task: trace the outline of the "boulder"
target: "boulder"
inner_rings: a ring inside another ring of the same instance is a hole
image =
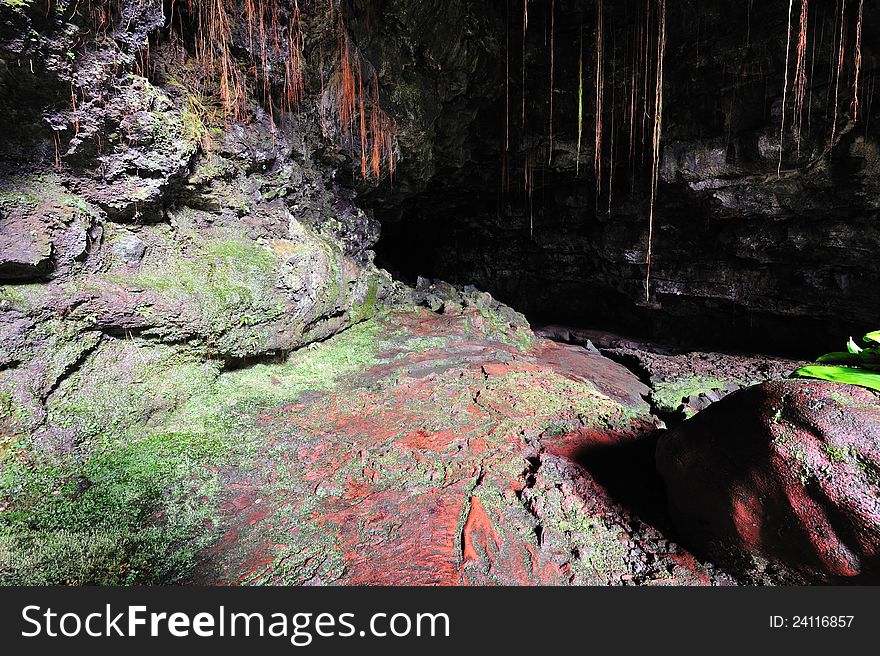
[[[133,233],[123,233],[112,244],[111,249],[115,257],[119,259],[121,262],[130,266],[135,266],[143,260],[146,250],[146,245],[143,240]]]
[[[32,222],[22,218],[11,217],[4,213],[0,213],[0,281],[19,281],[37,279],[46,275],[51,269],[52,242],[46,227],[38,222]]]
[[[0,282],[29,282],[63,274],[74,268],[87,252],[89,245],[88,232],[96,220],[96,210],[81,197],[71,193],[55,174],[35,175],[9,174],[0,183]]]
[[[733,393],[660,439],[656,462],[667,487],[670,511],[681,534],[694,545],[716,557],[738,555],[759,556],[820,580],[861,576],[874,579],[880,569],[880,396],[862,387],[816,381],[791,380],[770,382]]]

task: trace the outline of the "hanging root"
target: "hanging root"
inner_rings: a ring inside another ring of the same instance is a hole
[[[367,136],[365,110],[365,105],[363,89],[363,77],[360,59],[358,57],[357,62],[358,100],[359,104],[360,130],[361,154],[361,167],[362,177],[366,178],[367,174],[367,161],[366,157],[367,141]]]
[[[521,124],[523,136],[525,135],[526,119],[526,51],[527,41],[528,19],[528,0],[523,0],[523,14],[522,37],[522,101]]]
[[[834,104],[834,112],[832,126],[831,146],[834,147],[838,117],[839,91],[845,56],[845,20],[846,0],[842,0],[839,23],[840,27],[837,65]]]
[[[616,81],[617,76],[616,69],[616,55],[612,42],[612,73],[611,96],[611,122],[610,145],[609,149],[610,153],[608,188],[608,196],[607,213],[610,217],[612,210],[612,204],[615,166],[616,144],[616,103],[615,99]]]
[[[801,132],[803,116],[803,107],[806,96],[808,80],[806,71],[808,30],[808,0],[801,0],[801,10],[794,83],[795,103],[793,121],[798,159],[800,155]]]
[[[550,13],[551,11],[550,22],[550,78],[549,101],[549,151],[548,164],[552,163],[554,143],[553,109],[554,97],[555,50],[555,0],[551,0]]]
[[[341,9],[337,14],[336,59],[333,72],[327,84],[322,101],[322,113],[328,113],[325,108],[329,105],[329,115],[321,117],[326,125],[334,118],[340,138],[355,153],[360,150],[361,175],[365,179],[373,177],[378,181],[381,177],[383,163],[387,165],[389,175],[393,180],[394,168],[394,135],[396,125],[381,107],[378,74],[372,70],[372,84],[365,85],[365,80],[370,81],[370,72],[360,54],[352,48]],[[329,103],[325,102],[327,97],[334,99]]]
[[[863,11],[864,0],[860,0],[856,32],[855,51],[855,67],[854,96],[851,107],[851,113],[853,122],[858,122],[860,114],[860,102],[859,98],[860,86],[860,77],[862,61],[862,52],[861,48],[862,42],[862,33]]]
[[[577,147],[576,170],[576,175],[579,175],[580,156],[582,147],[583,127],[583,93],[584,89],[583,72],[583,29],[581,26],[580,45],[579,70],[578,105],[578,138]]]
[[[658,188],[662,126],[664,69],[664,61],[666,46],[666,0],[657,0],[658,7],[657,28],[657,68],[655,92],[655,103],[653,141],[653,157],[650,202],[648,247],[646,261],[647,267],[645,284],[646,302],[650,302],[650,285],[652,268],[654,225],[654,210]]]
[[[791,22],[794,0],[789,0],[789,5],[787,27],[786,56],[785,63],[785,74],[781,114],[781,122],[779,144],[779,155],[777,173],[777,178],[781,177],[781,171],[783,159],[785,123],[785,115],[786,109],[789,74],[790,49],[791,45]]]
[[[594,162],[597,196],[601,190],[602,170],[603,115],[604,93],[604,23],[603,0],[597,1],[596,64],[595,91],[595,129]]]
[[[505,152],[509,152],[510,148],[510,27],[509,4],[510,0],[506,0],[507,12],[506,37],[505,62],[506,67],[505,84]]]

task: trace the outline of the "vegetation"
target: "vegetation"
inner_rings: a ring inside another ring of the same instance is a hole
[[[367,321],[323,343],[298,351],[283,363],[262,365],[238,371],[222,372],[218,363],[199,361],[173,347],[159,347],[135,340],[114,340],[102,346],[78,371],[62,383],[49,404],[49,426],[76,436],[76,447],[70,453],[49,452],[29,439],[16,439],[0,451],[0,560],[0,585],[100,584],[105,585],[177,583],[191,579],[201,551],[219,537],[217,502],[225,468],[246,472],[262,436],[257,426],[259,413],[268,403],[295,400],[303,391],[327,389],[341,378],[372,363],[378,348],[377,324]],[[12,399],[1,397],[0,410],[8,414]]]
[[[794,372],[794,376],[805,378],[812,378],[844,383],[865,387],[880,391],[880,330],[866,334],[863,340],[868,346],[863,348],[850,339],[847,345],[847,351],[830,353],[822,356],[817,360],[818,364],[802,368]]]

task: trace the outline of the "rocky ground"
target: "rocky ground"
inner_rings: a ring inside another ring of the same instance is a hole
[[[651,403],[657,388],[709,354],[661,355],[640,350],[649,346],[610,337],[611,351],[641,354],[641,362],[666,364],[657,385],[592,349],[535,336],[522,317],[483,293],[425,281],[408,296],[329,339],[284,356],[243,364],[214,359],[136,335],[100,336],[70,354],[76,361],[46,395],[42,422],[30,437],[6,438],[3,469],[4,527],[0,566],[5,583],[78,583],[191,582],[206,584],[386,584],[721,585],[823,581],[824,574],[798,572],[791,558],[768,559],[761,543],[719,553],[716,538],[689,535],[690,516],[675,509],[682,499],[705,498],[715,521],[737,515],[725,507],[723,475],[732,465],[708,463],[711,458],[737,459],[739,452],[701,456],[700,435],[689,429],[694,466],[709,475],[709,491],[691,489],[706,477],[662,464],[665,485],[653,463],[658,437],[667,444],[695,418],[666,438]],[[5,397],[4,422],[21,419],[23,408],[12,395]],[[755,369],[755,358],[741,358],[730,379]],[[871,477],[856,486],[871,499]],[[666,506],[666,488],[674,492],[672,514]],[[677,543],[680,534],[703,558]],[[698,365],[691,368],[688,380],[703,375]],[[722,366],[735,356],[718,356]],[[683,390],[682,405],[694,394]]]
[[[557,341],[585,346],[621,363],[636,374],[650,388],[649,397],[653,412],[670,426],[674,426],[731,393],[762,382],[787,378],[794,371],[804,366],[806,362],[764,355],[753,355],[702,350],[686,350],[679,346],[660,344],[642,339],[625,337],[603,331],[556,325],[549,325],[537,329],[537,334]]]
[[[709,584],[729,581],[615,502],[584,466],[593,450],[631,448],[654,427],[642,384],[626,369],[590,351],[536,339],[521,328],[498,324],[478,311],[446,308],[442,315],[424,309],[391,313],[355,331],[372,331],[375,338],[369,360],[336,379],[328,390],[284,395],[250,419],[261,437],[250,468],[220,473],[221,503],[217,524],[222,536],[198,571],[197,581],[211,583],[444,585],[457,584]],[[349,338],[342,335],[321,348],[344,349]],[[283,389],[286,382],[267,369],[259,374]]]
[[[0,584],[489,584],[708,585],[864,581],[877,576],[880,404],[875,392],[837,384],[786,380],[801,363],[775,358],[689,350],[555,325],[533,333],[523,316],[479,289],[419,278],[409,287],[373,263],[380,226],[363,201],[379,203],[391,184],[359,196],[352,177],[358,159],[322,121],[322,98],[275,117],[253,98],[242,116],[220,115],[194,82],[193,63],[164,26],[161,6],[121,0],[100,39],[78,5],[0,2],[0,111],[17,129],[0,132]],[[390,213],[406,201],[439,174],[449,178],[431,194],[447,195],[478,162],[448,170],[469,156],[461,138],[445,138],[435,115],[415,110],[433,102],[417,66],[391,92],[403,119],[398,144],[412,160],[385,206]],[[469,125],[471,85],[482,76],[461,74],[483,40],[461,49],[439,30],[430,44],[457,62],[434,91],[448,102],[440,114]],[[792,294],[837,285],[870,309],[872,268],[854,263],[868,272],[855,284],[844,274],[792,287]],[[383,65],[403,56],[366,42],[364,14],[355,14],[352,31]],[[404,32],[433,17],[411,2],[388,4],[409,17]],[[238,25],[233,45],[247,53],[246,25]],[[562,230],[569,259],[588,260]],[[532,281],[541,288],[559,278],[551,267]],[[471,3],[434,5],[458,16]],[[432,159],[433,146],[457,157]],[[825,243],[796,233],[787,241]],[[539,261],[515,263],[526,275]],[[804,259],[796,248],[783,267]],[[447,219],[449,204],[431,203]],[[466,184],[457,193],[477,203]],[[451,255],[462,247],[436,242]]]

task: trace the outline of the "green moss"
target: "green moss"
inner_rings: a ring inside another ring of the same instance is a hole
[[[272,562],[260,570],[254,571],[240,581],[244,585],[300,585],[305,582],[318,580],[325,585],[333,583],[342,577],[345,571],[344,552],[337,538],[317,521],[296,521],[294,531],[290,525],[292,519],[280,510],[268,524],[273,527],[271,543],[275,544],[276,551]]]
[[[529,488],[524,495],[528,502],[541,509],[540,516],[545,532],[554,533],[565,543],[572,555],[570,563],[573,576],[578,584],[606,585],[630,573],[628,562],[628,550],[622,529],[612,524],[607,524],[602,518],[591,513],[586,504],[572,503],[566,499],[564,493],[567,483],[552,470],[544,470],[544,476],[548,479],[547,484],[539,488]]]
[[[846,462],[850,459],[849,455],[849,451],[847,447],[840,447],[828,444],[824,444],[822,449],[833,463],[841,463]]]
[[[6,418],[12,414],[13,405],[13,401],[11,392],[0,390],[0,419]]]
[[[49,296],[49,288],[47,284],[43,283],[34,283],[30,284],[21,284],[0,286],[0,303],[5,302],[18,309],[26,312],[42,305]]]
[[[49,425],[74,432],[78,448],[74,454],[58,455],[19,442],[7,449],[0,462],[0,499],[9,506],[0,516],[0,584],[95,584],[174,583],[189,579],[200,551],[216,538],[217,500],[220,491],[216,472],[223,468],[246,470],[261,440],[255,417],[267,403],[296,399],[302,391],[327,389],[344,377],[373,364],[378,346],[378,325],[368,321],[325,342],[294,353],[285,362],[225,373],[216,362],[201,362],[174,348],[130,340],[115,340],[102,345],[81,368],[64,380],[48,403]],[[328,578],[343,562],[327,559],[319,571]],[[283,579],[295,580],[292,557],[278,570]],[[317,541],[311,550],[327,554]],[[3,396],[1,410],[7,407]]]
[[[18,189],[0,192],[0,208],[7,210],[15,208],[22,209],[35,210],[41,204],[41,199],[33,193],[29,191],[23,191]]]
[[[442,337],[413,337],[404,341],[402,345],[408,353],[423,353],[442,349],[449,345],[449,340]]]
[[[316,391],[329,389],[337,380],[356,371],[366,369],[374,363],[379,349],[379,325],[373,322],[365,322],[357,325],[321,344],[313,344],[292,354],[283,364],[259,365],[240,371],[224,374],[217,383],[223,395],[263,400],[295,399],[299,394],[307,390]]]
[[[374,279],[370,281],[367,293],[363,302],[355,305],[352,312],[352,316],[355,322],[375,317],[377,312],[378,284],[378,280]]]
[[[286,309],[284,300],[276,291],[280,263],[270,251],[253,242],[241,239],[214,239],[199,245],[187,257],[180,253],[143,266],[137,272],[111,275],[110,280],[124,285],[154,291],[170,304],[180,306],[201,324],[201,332],[209,337],[211,346],[242,354],[256,350],[262,336],[251,327],[269,323],[283,315]]]
[[[183,126],[190,141],[201,144],[209,143],[210,137],[210,133],[204,119],[207,115],[207,110],[204,105],[194,95],[187,95],[187,107],[182,114],[182,120]]]
[[[484,337],[512,346],[524,352],[530,349],[534,341],[534,334],[528,329],[527,324],[523,326],[513,324],[498,312],[488,307],[479,307],[476,312],[468,314],[469,331],[479,334]]]
[[[651,396],[655,405],[661,412],[674,413],[680,409],[686,399],[690,397],[709,393],[716,389],[724,389],[729,381],[715,377],[695,376],[691,377],[655,383]]]
[[[0,496],[14,501],[11,509],[0,515],[0,584],[54,585],[59,584],[89,584],[112,585],[139,582],[178,582],[188,574],[199,550],[212,540],[214,532],[210,525],[214,510],[208,499],[216,494],[216,475],[205,465],[224,449],[223,443],[193,434],[157,433],[126,443],[111,444],[96,451],[82,464],[70,458],[58,462],[48,457],[23,456],[22,449],[6,458],[0,479]]]
[[[528,373],[516,372],[488,379],[486,389],[480,396],[480,403],[493,407],[497,413],[503,414],[510,427],[524,426],[542,431],[563,421],[572,421],[588,426],[616,427],[626,425],[633,419],[645,415],[647,408],[628,408],[618,403],[601,392],[591,383],[576,381],[550,371],[539,379]]]

